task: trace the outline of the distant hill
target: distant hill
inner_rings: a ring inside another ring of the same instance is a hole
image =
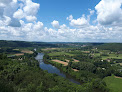
[[[72,47],[70,46],[74,47],[78,47],[77,46],[81,47],[83,45],[94,47],[95,47],[99,49],[105,50],[118,51],[122,51],[122,43],[82,43],[78,42],[80,43],[76,42],[77,43],[73,42],[74,43],[70,42],[33,42],[19,41],[12,41],[0,40],[0,48],[3,47],[14,47],[12,48],[17,47]]]
[[[32,42],[18,41],[12,41],[0,40],[0,47],[46,47],[44,46],[49,47],[58,47],[54,44],[52,44],[44,42]]]
[[[117,51],[122,51],[122,43],[106,43],[96,46],[98,49],[106,50]]]

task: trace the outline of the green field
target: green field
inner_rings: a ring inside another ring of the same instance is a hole
[[[54,56],[65,55],[74,56],[74,54],[72,54],[64,52],[54,52],[47,54],[50,56]]]
[[[102,59],[109,59],[107,58],[112,59],[110,58],[118,59],[122,59],[122,54],[117,55],[113,54],[109,54],[109,56],[102,56]]]
[[[115,75],[104,78],[104,82],[105,81],[107,85],[110,90],[110,92],[122,92],[122,79],[120,78],[116,78],[113,76]]]
[[[111,58],[118,59],[122,59],[122,54],[117,55],[113,53],[111,54],[107,54],[110,56],[102,56],[103,61],[104,60],[109,58],[110,60]],[[95,56],[100,56],[100,53],[94,53]]]

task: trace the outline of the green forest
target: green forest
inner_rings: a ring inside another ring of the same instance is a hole
[[[122,84],[122,44],[120,43],[56,43],[34,42],[12,41],[6,41],[1,40],[0,43],[0,92],[121,92],[122,88],[117,86]],[[77,80],[81,83],[80,85],[73,83],[65,78],[61,77],[56,74],[48,73],[48,71],[41,69],[39,66],[40,63],[35,59],[38,53],[44,53],[44,57],[43,59],[45,63],[53,65],[58,68],[58,69],[71,76],[75,79]]]

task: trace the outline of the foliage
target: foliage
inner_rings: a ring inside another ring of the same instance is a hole
[[[6,57],[4,56],[6,55],[1,55],[0,62],[0,86],[1,84],[0,88],[1,92],[41,92],[58,92],[56,91],[63,92],[82,92],[80,91],[89,92],[87,91],[91,89],[86,88],[86,86],[77,86],[77,84],[72,83],[65,79],[61,77],[54,74],[50,74],[45,71],[42,71],[36,63],[38,63],[31,55],[31,59],[29,55],[27,55],[20,58],[23,58],[23,60],[13,60]]]
[[[122,43],[104,43],[106,44],[98,45],[97,48],[100,49],[105,50],[118,51],[122,51]]]

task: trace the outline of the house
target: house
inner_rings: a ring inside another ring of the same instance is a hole
[[[107,62],[111,62],[113,60],[109,59],[106,59]]]

